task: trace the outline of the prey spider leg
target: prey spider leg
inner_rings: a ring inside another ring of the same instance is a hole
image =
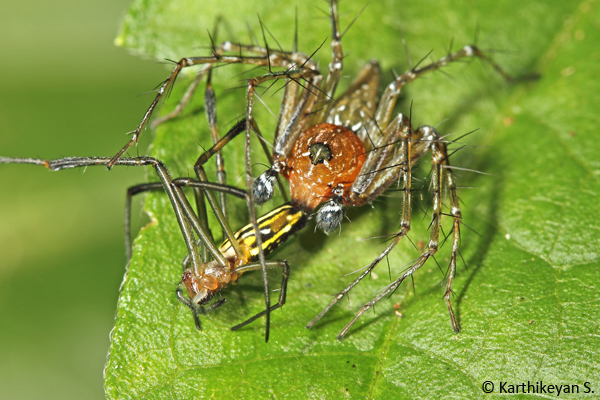
[[[151,182],[133,186],[127,189],[125,212],[125,240],[128,263],[131,259],[132,242],[131,239],[131,202],[134,195],[151,191],[156,191],[163,190],[165,186],[160,182]],[[188,178],[177,178],[172,180],[172,184],[181,187],[189,187],[218,192],[235,196],[244,200],[247,198],[247,192],[233,186],[202,181],[199,181]]]

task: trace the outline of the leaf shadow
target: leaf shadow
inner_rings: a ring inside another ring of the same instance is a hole
[[[481,268],[486,257],[489,251],[494,238],[497,234],[499,201],[504,179],[502,173],[494,176],[494,182],[487,197],[489,202],[486,218],[486,228],[476,246],[476,250],[470,258],[465,266],[474,264],[474,268],[468,269],[469,273],[455,302],[456,306],[456,317],[460,327],[461,317],[461,304],[471,285],[475,277]],[[492,151],[488,151],[485,156],[481,157],[475,169],[484,171],[489,170],[499,171],[501,169],[493,167],[495,158],[489,156]]]

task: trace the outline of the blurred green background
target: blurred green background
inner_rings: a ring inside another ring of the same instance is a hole
[[[144,171],[124,168],[108,172],[103,168],[55,172],[28,165],[0,165],[0,399],[104,399],[102,372],[109,344],[109,332],[113,325],[119,286],[125,270],[125,250],[123,240],[123,210],[126,188],[144,180]],[[124,133],[134,129],[153,96],[139,96],[150,90],[165,77],[165,66],[130,55],[113,44],[121,18],[128,4],[122,1],[26,0],[0,3],[0,155],[15,157],[111,156],[127,141]],[[146,153],[147,140],[140,147],[140,153]]]

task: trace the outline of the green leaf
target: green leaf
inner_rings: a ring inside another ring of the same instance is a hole
[[[600,83],[596,77],[600,39],[598,2],[526,2],[509,0],[472,2],[371,2],[343,38],[345,75],[354,76],[371,57],[379,59],[385,72],[385,82],[408,67],[399,27],[405,38],[413,64],[433,50],[425,62],[442,56],[451,40],[455,47],[471,43],[479,26],[480,48],[487,49],[496,61],[516,77],[539,72],[539,80],[512,85],[502,80],[487,64],[459,63],[405,87],[397,111],[412,112],[414,122],[436,125],[441,133],[479,131],[465,139],[471,146],[452,157],[453,165],[485,171],[488,175],[460,172],[460,184],[478,188],[462,190],[464,223],[460,250],[467,266],[460,262],[453,301],[462,330],[454,335],[442,297],[444,277],[433,260],[386,300],[361,318],[342,342],[335,336],[365,302],[390,281],[386,263],[382,264],[311,330],[303,328],[356,274],[348,275],[369,263],[385,246],[384,239],[357,240],[396,232],[402,205],[399,196],[381,197],[370,207],[351,210],[340,234],[327,237],[309,227],[270,258],[288,259],[292,268],[286,305],[272,314],[271,340],[265,344],[263,318],[234,333],[228,329],[264,308],[260,273],[245,274],[238,285],[224,290],[225,305],[202,319],[202,331],[196,331],[189,311],[174,297],[185,249],[168,201],[162,192],[147,196],[146,207],[153,219],[136,240],[135,253],[122,289],[106,373],[106,391],[109,398],[406,398],[480,398],[484,381],[494,382],[497,397],[501,381],[514,385],[531,383],[579,385],[580,395],[561,393],[561,397],[578,398],[585,392],[584,381],[600,394],[600,369],[594,358],[600,345],[598,285],[599,211],[596,202],[600,192],[597,135]],[[285,50],[292,47],[295,6],[282,1],[266,5],[240,1],[211,5],[195,1],[140,0],[133,2],[116,43],[159,59],[210,54],[207,30],[213,30],[217,14],[224,17],[216,40],[251,41],[245,24],[263,42],[256,14]],[[194,159],[211,144],[200,90],[182,116],[159,127],[151,153],[165,162],[174,176],[192,176]],[[221,135],[245,112],[245,78],[264,73],[228,65],[214,72]],[[299,49],[310,54],[331,34],[327,17],[317,7],[298,1]],[[229,144],[225,151],[229,183],[243,187],[243,141],[240,137]],[[419,253],[406,239],[388,257],[392,278]],[[410,239],[416,244],[428,241],[428,218],[415,206]],[[342,31],[358,13],[365,2],[353,1],[340,3]],[[248,221],[245,203],[231,199],[234,229]],[[274,132],[274,120],[264,108],[257,106],[257,120],[263,132]],[[186,87],[187,79],[181,79],[163,111],[172,111]],[[282,92],[269,91],[263,97],[276,113]],[[316,56],[324,70],[330,57],[327,42]],[[441,269],[447,269],[448,244],[436,256]],[[280,270],[269,273],[272,288],[280,284]],[[429,172],[427,156],[418,166],[422,179]],[[255,141],[253,163],[264,160]],[[423,190],[422,209],[430,205]],[[276,48],[275,40],[267,34],[271,48]],[[221,230],[212,219],[213,233]]]

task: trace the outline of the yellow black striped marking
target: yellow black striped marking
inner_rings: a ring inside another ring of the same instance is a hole
[[[297,231],[305,226],[308,221],[308,216],[305,212],[298,208],[287,203],[260,217],[257,221],[258,227],[261,235],[264,254],[268,255]],[[258,260],[259,250],[256,244],[256,236],[251,223],[234,232],[234,237],[237,239],[242,250],[248,256],[248,261],[252,262]],[[224,255],[232,250],[231,243],[226,239],[219,249]]]

